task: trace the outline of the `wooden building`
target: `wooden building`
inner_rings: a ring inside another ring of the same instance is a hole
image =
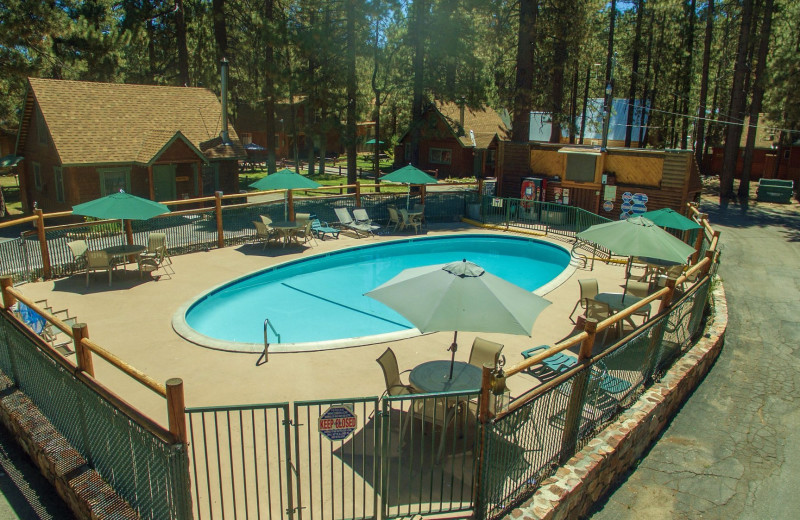
[[[438,178],[455,177],[482,177],[495,176],[497,147],[500,140],[508,137],[509,127],[499,114],[490,108],[472,109],[453,103],[437,103],[429,106],[424,113],[419,146],[419,164],[413,164],[418,168],[429,171],[436,171]],[[412,137],[409,129],[400,139],[395,151],[395,168],[412,163]]]
[[[604,152],[596,147],[560,144],[499,142],[498,156],[497,193],[505,197],[521,198],[523,179],[531,177],[544,179],[543,200],[580,207],[610,219],[616,220],[644,212],[669,207],[683,213],[688,202],[697,200],[703,186],[692,150],[663,150],[657,151],[623,148],[609,148]]]
[[[69,210],[72,206],[121,190],[152,200],[174,200],[212,194],[216,191],[238,193],[238,160],[247,157],[234,130],[228,127],[217,95],[207,89],[182,87],[135,85],[29,78],[25,104],[17,141],[16,154],[26,157],[19,170],[21,200],[25,211],[31,210],[34,204],[47,211]]]

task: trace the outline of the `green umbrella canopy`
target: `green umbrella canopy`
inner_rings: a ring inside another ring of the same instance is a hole
[[[19,156],[12,154],[0,158],[0,169],[10,168],[17,165],[24,158],[21,156]]]
[[[161,214],[169,213],[168,207],[157,202],[132,195],[121,191],[73,207],[73,214],[105,219],[121,219],[146,220]]]
[[[437,184],[438,182],[435,178],[431,176],[419,169],[411,165],[406,166],[379,178],[381,182],[386,181],[407,184]]]
[[[249,188],[265,191],[266,190],[274,190],[305,189],[309,189],[321,187],[321,185],[312,180],[289,169],[286,168],[262,178],[255,182],[249,185]]]
[[[700,229],[701,227],[698,223],[691,219],[684,216],[670,208],[665,208],[648,212],[639,215],[646,218],[659,226],[679,230],[684,230]]]
[[[373,144],[371,145],[378,144],[384,144],[384,142],[382,141],[377,141],[377,143],[375,139],[371,139],[365,142],[367,143],[364,144]]]
[[[689,256],[695,253],[695,249],[656,225],[651,220],[638,216],[622,220],[592,226],[586,230],[577,234],[578,238],[607,248],[617,255],[630,256],[646,257],[676,264],[686,263]]]

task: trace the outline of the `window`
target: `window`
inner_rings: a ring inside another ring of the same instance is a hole
[[[411,143],[405,143],[404,148],[404,158],[405,162],[410,163],[411,161],[412,152]]]
[[[130,191],[130,168],[109,168],[107,169],[98,169],[100,185],[101,196],[105,196],[110,194],[119,192],[121,190],[128,192]]]
[[[41,168],[39,163],[32,163],[34,186],[37,191],[42,191],[43,185],[41,173]]]
[[[487,150],[486,162],[491,165],[495,164],[495,156],[496,150],[492,149],[488,149],[490,150]]]
[[[451,149],[431,148],[429,150],[429,162],[436,164],[451,164]]]
[[[48,144],[48,133],[47,129],[43,115],[37,106],[36,113],[36,119],[37,131],[38,143],[44,145]]]
[[[565,176],[566,180],[576,182],[594,182],[595,178],[595,172],[596,156],[592,154],[569,153],[567,159],[566,173]]]
[[[61,167],[54,167],[54,175],[55,183],[56,197],[57,201],[61,203],[65,202],[64,190],[63,177],[63,171]]]
[[[216,162],[202,167],[203,196],[209,196],[214,195],[216,191],[219,191],[219,166]]]

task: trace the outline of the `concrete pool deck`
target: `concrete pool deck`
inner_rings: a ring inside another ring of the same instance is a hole
[[[408,237],[406,233],[357,239],[342,233],[339,239],[286,247],[271,245],[263,250],[261,244],[248,244],[172,257],[175,274],[152,281],[146,274],[142,281],[134,266],[128,266],[128,273],[116,271],[110,288],[104,273],[92,274],[87,288],[84,275],[19,285],[18,290],[33,300],[47,299],[54,309],[66,308],[82,322],[87,323],[91,339],[159,382],[174,377],[183,378],[187,407],[230,405],[381,395],[385,388],[382,372],[375,360],[389,346],[396,352],[401,372],[426,361],[450,358],[447,348],[452,340],[452,333],[442,332],[386,343],[316,352],[270,354],[268,363],[256,367],[257,354],[236,353],[211,350],[186,341],[172,330],[171,319],[175,311],[189,300],[211,287],[270,265],[347,247]],[[541,344],[553,344],[571,333],[575,327],[567,318],[579,296],[578,278],[597,278],[601,292],[621,292],[624,281],[623,265],[595,262],[593,271],[577,269],[559,285],[543,296],[553,303],[541,313],[534,326],[533,337],[461,332],[456,360],[466,361],[475,335],[504,344],[503,352],[509,365],[521,361],[520,351]],[[162,399],[95,356],[96,378],[126,400],[162,424],[166,424],[166,405]],[[431,225],[427,235],[495,232],[463,224]],[[532,377],[521,375],[508,379],[512,395],[517,395],[537,383]],[[547,236],[537,238],[569,248],[572,242]],[[309,316],[309,326],[314,326],[313,316]]]

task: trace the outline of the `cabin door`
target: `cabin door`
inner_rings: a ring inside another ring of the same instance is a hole
[[[153,173],[154,193],[156,201],[167,201],[176,200],[176,165],[157,165],[153,167]]]

